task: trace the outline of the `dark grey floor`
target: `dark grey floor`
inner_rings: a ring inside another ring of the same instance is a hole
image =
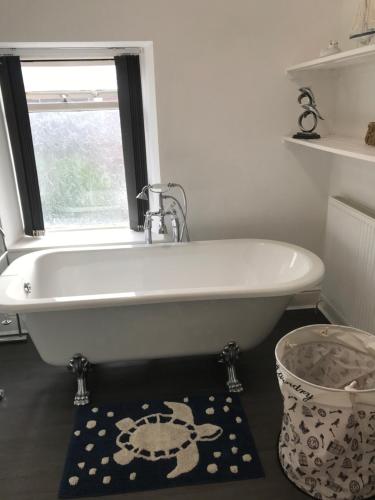
[[[31,341],[24,344],[12,344],[0,345],[0,385],[6,389],[6,399],[0,403],[0,500],[53,500],[57,498],[57,492],[71,431],[73,414],[72,401],[74,382],[72,376],[64,370],[49,366],[40,360]],[[264,343],[242,357],[240,369],[241,378],[246,388],[242,401],[248,417],[266,475],[265,479],[184,487],[100,498],[104,500],[120,498],[131,500],[159,500],[163,499],[196,500],[252,499],[257,500],[301,500],[306,497],[292,486],[284,477],[278,465],[276,454],[276,444],[280,426],[281,402],[275,375],[274,358],[274,346],[282,335],[293,329],[306,324],[327,322],[321,314],[312,310],[287,311],[273,332]],[[223,390],[224,368],[209,357],[182,360],[154,361],[144,365],[128,367],[118,366],[97,367],[89,379],[92,390],[92,399],[96,404],[148,397],[168,399],[186,394],[198,394]]]

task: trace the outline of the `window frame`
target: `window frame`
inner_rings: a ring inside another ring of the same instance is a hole
[[[148,48],[147,53],[141,59],[139,54],[143,53],[144,49],[131,48],[128,55],[127,50],[123,48],[112,49],[103,47],[95,47],[90,54],[90,49],[80,48],[74,53],[78,55],[76,60],[82,61],[86,60],[102,59],[105,51],[108,51],[104,58],[109,60],[113,60],[115,54],[122,54],[125,58],[131,55],[133,60],[137,60],[137,69],[138,73],[136,77],[138,88],[138,106],[137,110],[141,112],[142,117],[141,141],[143,145],[141,152],[143,155],[143,159],[138,157],[131,164],[129,161],[129,153],[127,153],[128,160],[125,169],[125,176],[130,168],[138,169],[139,163],[144,170],[140,177],[139,172],[132,172],[133,177],[137,180],[129,185],[127,180],[128,201],[130,228],[137,231],[142,230],[144,217],[145,204],[140,205],[136,198],[136,194],[143,186],[140,182],[147,184],[148,175],[147,166],[147,159],[152,155],[151,175],[156,181],[159,176],[157,132],[156,123],[156,114],[150,117],[151,130],[145,131],[143,112],[142,90],[146,89],[147,94],[150,90],[150,95],[146,95],[146,102],[150,107],[151,112],[156,113],[156,107],[154,101],[153,59],[152,44]],[[66,61],[72,59],[72,48],[68,47],[65,52],[70,55],[68,58],[63,49],[60,53],[56,50],[56,54],[52,59],[51,54],[52,48],[46,52],[46,48],[40,52],[38,49],[32,50],[29,55],[22,56],[23,52],[27,54],[27,50],[17,50],[18,56],[12,54],[12,58],[17,57],[21,60],[26,62],[37,61],[47,61],[51,60]],[[27,221],[27,216],[31,212],[22,205],[25,235],[40,236],[43,231],[30,230],[30,225]],[[100,109],[117,107],[117,102],[114,106],[107,102],[105,103],[94,103]],[[80,103],[77,107],[71,103],[66,107],[77,109],[87,109],[87,104],[83,105]],[[133,105],[132,114],[132,118],[134,121],[134,102],[128,101],[127,106]],[[21,192],[20,181],[17,174],[17,184],[20,196],[21,198]],[[104,226],[91,226],[86,229],[100,229]],[[147,76],[147,81],[142,81],[145,73]],[[133,136],[132,141],[133,151],[135,142]],[[76,228],[67,228],[63,230],[73,230]],[[129,83],[126,90],[129,95]],[[2,49],[0,47],[0,57],[5,57],[1,55]],[[46,107],[43,104],[43,110],[47,111]],[[129,142],[129,138],[126,135],[125,139]],[[125,150],[126,148],[123,137],[123,144]],[[38,56],[38,52],[42,54],[42,57]],[[146,139],[150,142],[146,146]],[[92,109],[94,104],[88,106]],[[108,227],[119,227],[117,226],[105,226]],[[132,218],[130,216],[131,212],[133,212]],[[13,145],[11,150],[15,149]],[[134,99],[134,91],[132,96]],[[141,71],[143,74],[141,78]]]
[[[56,97],[61,95],[53,91],[49,93],[45,92],[26,92],[29,113],[45,112],[74,111],[108,110],[119,109],[117,97],[117,92],[106,92],[107,96],[109,94],[117,99],[116,100],[90,101],[68,101],[60,101],[52,102],[52,97],[56,96]],[[43,101],[43,97],[47,97],[47,96],[51,98],[51,102],[30,102],[29,99],[31,99]],[[88,91],[79,91],[74,93],[75,96],[82,95],[87,95]],[[62,90],[62,95],[66,95],[69,97],[73,92]]]

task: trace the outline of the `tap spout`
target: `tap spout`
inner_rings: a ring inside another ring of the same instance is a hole
[[[180,225],[179,220],[177,214],[175,210],[173,210],[170,214],[171,218],[171,222],[172,232],[173,242],[180,242]]]

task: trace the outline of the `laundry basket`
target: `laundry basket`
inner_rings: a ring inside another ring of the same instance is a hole
[[[375,336],[353,328],[331,325],[311,325],[293,331],[281,339],[276,347],[277,374],[284,404],[284,412],[278,452],[281,465],[287,477],[304,492],[316,499],[359,500],[375,496]]]

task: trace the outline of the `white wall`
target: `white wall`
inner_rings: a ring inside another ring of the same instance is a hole
[[[180,182],[186,187],[190,204],[190,226],[193,239],[243,237],[249,236],[282,239],[301,244],[321,254],[327,202],[330,160],[325,156],[287,148],[281,141],[282,135],[294,129],[298,114],[296,86],[287,79],[284,70],[287,66],[315,56],[328,40],[338,36],[338,14],[342,0],[317,0],[313,2],[294,0],[266,2],[259,0],[101,0],[0,0],[0,42],[66,41],[151,40],[154,44],[161,172],[162,180]]]
[[[367,126],[370,121],[375,121],[375,66],[373,63],[349,67],[338,72],[336,82],[334,86],[336,95],[335,100],[335,111],[333,116],[334,128],[337,133],[364,139],[367,130]],[[337,157],[333,157],[330,184],[330,194],[342,196],[375,211],[375,170],[373,164],[361,161]],[[349,40],[349,36],[358,4],[352,0],[342,0],[339,37],[342,48],[347,49],[352,49],[359,46],[358,41]]]

